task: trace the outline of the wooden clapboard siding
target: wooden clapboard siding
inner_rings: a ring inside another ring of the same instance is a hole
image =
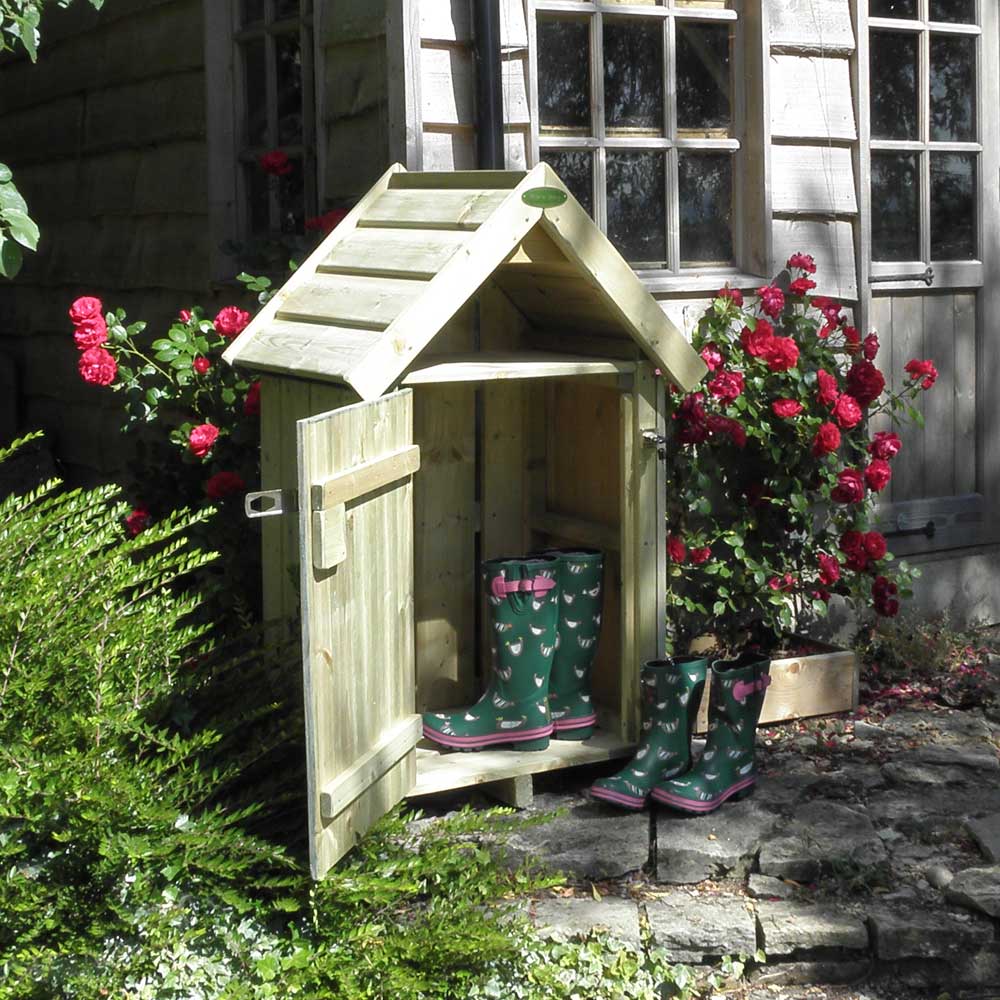
[[[847,59],[780,54],[771,56],[770,67],[771,129],[773,137],[822,139],[827,140],[856,140],[855,114],[850,77],[850,65]]]
[[[965,496],[976,492],[976,377],[975,294],[950,292],[884,295],[873,298],[872,325],[877,330],[881,345],[879,360],[888,383],[898,392],[907,380],[902,367],[912,358],[931,358],[940,372],[938,381],[930,391],[919,393],[914,405],[925,419],[923,430],[913,424],[892,428],[887,418],[880,418],[872,430],[897,430],[903,441],[903,450],[893,462],[893,480],[882,498],[883,502],[898,503],[932,498]]]
[[[855,49],[850,0],[770,0],[765,4],[768,8],[768,23],[769,39],[773,50],[793,50],[799,53],[822,54],[848,54]]]
[[[775,218],[773,225],[773,238],[775,269],[782,267],[790,254],[800,251],[812,253],[817,263],[817,293],[852,301],[857,300],[858,292],[853,226],[849,221]]]
[[[775,213],[795,215],[840,214],[857,214],[857,206],[851,150],[844,147],[789,145],[774,145],[771,153],[772,175],[772,207]]]

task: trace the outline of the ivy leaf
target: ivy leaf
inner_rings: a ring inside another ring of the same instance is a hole
[[[228,405],[232,405],[236,399],[236,392],[231,388],[226,388],[222,389],[221,396],[223,402]]]
[[[11,209],[0,212],[0,217],[9,229],[11,237],[24,247],[33,251],[37,249],[39,234],[38,226],[25,212]]]
[[[0,163],[0,184],[8,184],[12,179],[13,174],[9,167],[5,163]]]
[[[20,271],[23,261],[23,254],[20,247],[12,240],[0,233],[0,276],[9,279],[14,278]]]
[[[13,183],[5,182],[0,182],[0,212],[9,210],[18,211],[27,214],[28,210],[27,204]]]

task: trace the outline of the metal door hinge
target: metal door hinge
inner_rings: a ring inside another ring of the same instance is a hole
[[[245,497],[245,514],[248,519],[256,519],[297,512],[298,508],[297,491],[277,489],[247,493]]]

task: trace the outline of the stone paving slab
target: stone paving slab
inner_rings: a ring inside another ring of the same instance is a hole
[[[705,816],[688,817],[663,810],[657,816],[657,879],[669,884],[693,884],[709,879],[727,877],[744,878],[752,868],[758,851],[779,821],[779,816],[764,809],[752,799],[747,799]]]
[[[876,908],[868,914],[876,956],[885,960],[912,959],[954,959],[968,952],[978,951],[990,944],[994,936],[994,930],[990,922],[984,919],[953,915],[946,912],[929,912],[911,908],[895,910]]]
[[[757,917],[762,936],[762,945],[769,958],[792,956],[799,952],[832,949],[863,951],[869,947],[868,929],[863,917],[827,906],[788,902],[762,902],[757,906]]]
[[[967,831],[979,847],[984,857],[989,861],[1000,861],[1000,811],[966,821],[965,827]]]
[[[1000,865],[988,867],[967,869],[956,874],[946,887],[945,896],[954,903],[982,912],[992,917],[1000,917]]]
[[[843,863],[850,863],[862,867],[878,864],[887,860],[886,850],[866,812],[834,802],[814,800],[798,809],[785,834],[764,843],[759,856],[759,869],[762,874],[789,878],[810,883],[827,867]]]
[[[586,935],[595,930],[606,931],[613,939],[641,950],[641,941],[638,906],[633,902],[615,897],[606,897],[601,900],[578,898],[546,898],[535,901],[533,907],[536,926],[542,933],[564,939]]]
[[[713,961],[722,955],[753,954],[757,946],[756,922],[743,897],[716,897],[694,896],[679,891],[646,903],[646,913],[654,946],[663,950],[673,962],[700,964]]]
[[[766,900],[786,900],[791,899],[800,894],[800,890],[793,884],[776,877],[764,875],[757,873],[751,873],[748,878],[747,887],[748,893],[752,898]]]

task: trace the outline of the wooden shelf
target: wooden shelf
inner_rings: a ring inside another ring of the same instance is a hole
[[[418,361],[403,378],[402,385],[407,386],[438,383],[540,378],[630,374],[635,372],[637,364],[633,361],[538,352],[515,352],[511,353],[483,353],[424,357]]]
[[[426,741],[417,746],[417,782],[408,794],[410,798],[580,765],[591,764],[628,756],[634,751],[634,746],[609,733],[598,732],[591,739],[581,742],[552,740],[546,751],[487,750],[475,752],[441,752]]]

